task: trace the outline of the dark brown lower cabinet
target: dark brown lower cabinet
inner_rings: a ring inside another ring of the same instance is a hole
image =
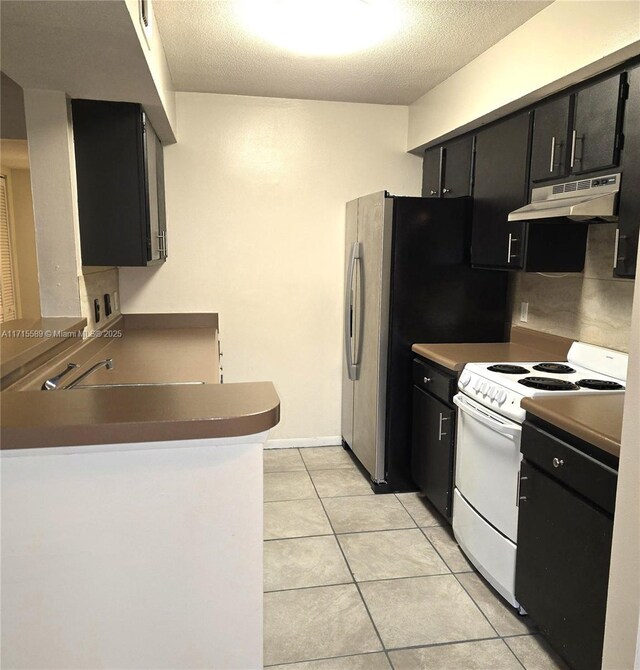
[[[451,393],[455,388],[455,376],[451,374],[448,380],[446,373],[439,372],[425,364],[416,360],[414,364],[414,372],[412,430],[412,475],[414,482],[439,512],[450,521],[452,513],[452,503],[456,410],[442,400],[450,401]],[[428,392],[426,388],[436,393]]]
[[[515,593],[518,600],[555,649],[569,664],[573,670],[600,670],[602,657],[613,521],[612,509],[606,509],[615,499],[616,472],[574,449],[569,445],[525,424],[522,441],[524,459],[521,468],[520,503],[519,510]],[[527,449],[533,461],[527,458]]]

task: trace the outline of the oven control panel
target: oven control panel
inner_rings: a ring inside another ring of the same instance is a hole
[[[525,417],[525,412],[519,404],[523,396],[507,389],[473,372],[463,371],[459,378],[458,385],[459,390],[476,401],[500,414],[521,423]]]

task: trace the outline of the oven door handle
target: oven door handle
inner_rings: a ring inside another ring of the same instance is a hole
[[[457,394],[453,399],[454,404],[462,411],[475,419],[484,425],[501,434],[513,440],[521,434],[522,429],[520,425],[516,424],[506,424],[497,417],[492,414],[486,413],[477,409],[467,402],[462,394]]]

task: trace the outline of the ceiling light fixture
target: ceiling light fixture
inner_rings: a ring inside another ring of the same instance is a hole
[[[239,5],[241,22],[252,33],[278,46],[297,53],[310,56],[336,56],[357,52],[384,41],[400,29],[402,15],[394,0],[243,0]]]

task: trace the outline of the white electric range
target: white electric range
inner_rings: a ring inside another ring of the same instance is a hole
[[[466,555],[483,575],[512,606],[519,607],[514,594],[520,467],[520,438],[526,411],[521,407],[521,399],[542,396],[623,393],[626,379],[627,354],[575,341],[571,347],[566,362],[471,363],[466,365],[459,379],[459,393],[453,398],[458,410],[456,448],[456,464],[453,515],[453,529],[457,541]]]

